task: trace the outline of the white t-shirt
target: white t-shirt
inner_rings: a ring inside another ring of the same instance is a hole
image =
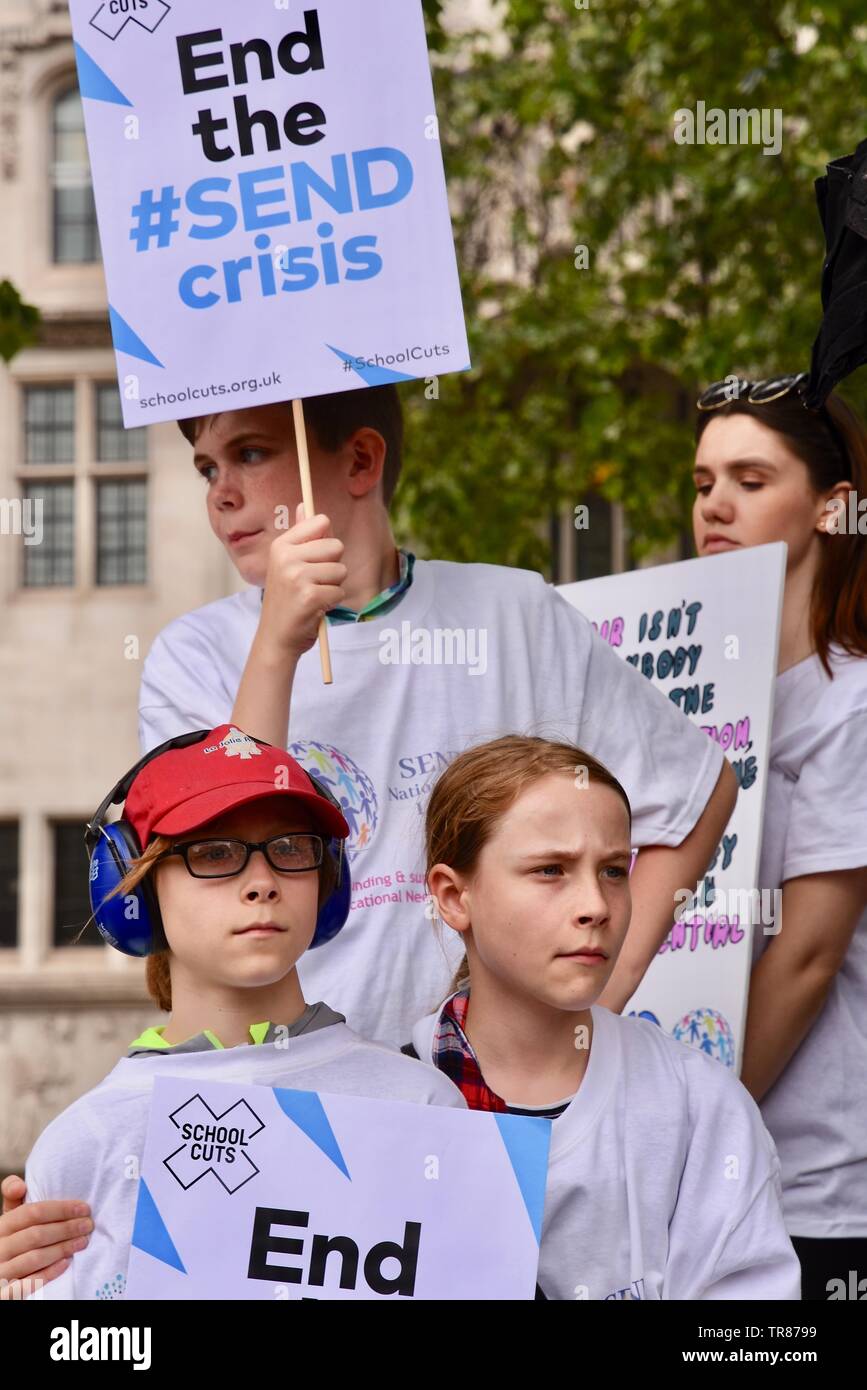
[[[796,1053],[762,1103],[762,1113],[780,1151],[786,1220],[790,1233],[800,1237],[867,1238],[867,910],[863,911],[823,1009]],[[772,891],[794,877],[867,866],[867,661],[831,649],[832,681],[815,655],[777,676],[759,884]],[[757,959],[774,939],[757,926],[754,931],[754,955]],[[782,934],[790,928],[783,914]]]
[[[307,997],[326,998],[360,1034],[403,1044],[415,1020],[437,1006],[448,991],[460,942],[441,943],[425,915],[423,814],[430,787],[451,757],[473,745],[509,732],[568,739],[595,755],[619,777],[633,805],[633,845],[678,846],[697,822],[719,777],[723,756],[719,748],[641,675],[597,637],[588,621],[534,573],[501,567],[417,561],[412,584],[397,607],[378,620],[329,627],[335,684],[324,687],[316,648],[300,660],[293,693],[287,747],[305,767],[332,786],[350,823],[353,900],[349,920],[336,939],[306,956],[299,971]],[[260,616],[260,590],[250,589],[177,618],[156,639],[145,662],[140,695],[140,738],[145,751],[178,733],[228,722]],[[385,664],[380,656],[408,654],[422,659],[427,639],[432,657],[465,654],[467,664]],[[459,633],[457,651],[437,642],[436,632]],[[406,652],[389,651],[380,639],[391,631]]]
[[[553,1120],[538,1281],[547,1298],[561,1300],[800,1300],[800,1266],[785,1229],[780,1202],[779,1161],[755,1103],[738,1080],[715,1060],[673,1039],[650,1021],[618,1016],[594,1006],[592,1039],[586,1072],[577,1093],[561,1116]],[[415,1026],[412,1040],[419,1057],[430,1062],[437,1013]]]
[[[67,1271],[42,1289],[42,1298],[56,1300],[122,1298],[124,1294],[138,1188],[130,1173],[137,1174],[143,1152],[154,1076],[307,1090],[459,1107],[466,1107],[462,1096],[448,1079],[428,1066],[358,1037],[345,1024],[337,1023],[320,1030],[276,1042],[196,1052],[123,1057],[106,1078],[58,1116],[40,1135],[27,1161],[25,1178],[29,1202],[74,1197],[90,1204],[94,1227],[86,1250],[75,1254]]]

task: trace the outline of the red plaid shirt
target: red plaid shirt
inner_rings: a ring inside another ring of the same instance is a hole
[[[447,1001],[440,1013],[433,1040],[433,1064],[453,1081],[462,1093],[470,1109],[506,1113],[508,1109],[505,1101],[491,1090],[484,1080],[476,1057],[464,1031],[469,999],[469,990],[457,994]]]

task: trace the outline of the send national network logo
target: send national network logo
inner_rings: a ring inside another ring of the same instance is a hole
[[[152,34],[172,8],[163,0],[106,0],[98,9],[89,22],[91,26],[110,39],[115,40],[130,21]]]
[[[378,800],[373,782],[354,760],[333,745],[312,741],[299,741],[290,745],[287,751],[310,773],[325,784],[337,800],[350,829],[350,836],[346,847],[349,860],[353,861],[359,852],[368,846],[376,830],[379,820]]]

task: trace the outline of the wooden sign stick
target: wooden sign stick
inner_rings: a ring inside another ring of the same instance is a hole
[[[294,426],[300,473],[305,518],[310,519],[315,515],[307,436],[302,400],[297,398],[292,401]],[[328,637],[328,624],[324,614],[320,622],[318,638],[323,681],[325,685],[333,684],[333,678]]]

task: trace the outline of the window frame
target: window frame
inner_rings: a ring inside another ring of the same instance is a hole
[[[50,263],[56,267],[81,267],[99,265],[102,261],[90,165],[86,162],[87,181],[75,186],[89,191],[90,205],[87,218],[80,220],[80,225],[86,229],[94,254],[81,257],[61,258],[58,253],[59,245],[58,193],[62,186],[57,177],[58,124],[57,113],[60,104],[74,93],[80,97],[79,87],[74,70],[67,73],[54,84],[48,95],[48,126],[47,135],[48,157],[48,246]],[[84,129],[84,118],[82,109],[82,132]]]
[[[14,919],[14,944],[4,943],[0,937],[0,958],[16,956],[20,952],[22,941],[22,905],[23,897],[22,890],[23,868],[23,825],[20,815],[0,815],[0,832],[12,828],[15,834],[15,847],[16,905]]]
[[[53,373],[40,378],[31,373],[15,378],[19,422],[17,460],[13,473],[17,494],[23,498],[26,486],[42,483],[71,482],[73,487],[73,521],[74,543],[73,578],[70,584],[33,585],[25,583],[25,539],[20,537],[15,593],[32,597],[38,594],[58,596],[103,593],[142,594],[149,589],[151,568],[150,440],[148,426],[144,427],[142,458],[116,462],[98,460],[99,406],[99,389],[116,385],[116,380],[99,370],[87,373]],[[145,578],[127,583],[98,584],[98,483],[138,481],[145,483]],[[27,442],[26,393],[29,388],[71,387],[74,391],[74,460],[70,463],[27,463]]]
[[[94,940],[91,935],[98,930],[92,922],[87,929],[92,938],[86,941],[80,941],[76,939],[84,923],[69,923],[76,930],[70,933],[67,940],[57,940],[58,917],[63,897],[59,889],[58,877],[59,865],[58,861],[59,831],[67,831],[71,839],[75,836],[80,837],[81,857],[80,881],[87,919],[91,916],[89,894],[86,890],[87,878],[87,858],[84,846],[85,819],[59,813],[47,817],[46,826],[51,846],[51,871],[50,900],[51,915],[48,925],[48,953],[53,956],[64,955],[73,947],[89,949],[102,952],[107,945],[103,939]]]

